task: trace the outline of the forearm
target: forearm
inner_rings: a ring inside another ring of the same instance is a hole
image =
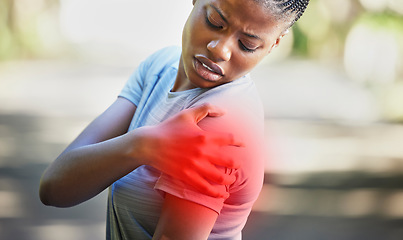
[[[40,194],[41,200],[44,204],[62,207],[74,206],[95,196],[101,192],[115,181],[124,176],[136,168],[141,165],[140,158],[133,149],[136,144],[136,134],[126,134],[121,136],[99,143],[89,145],[76,148],[61,154],[43,174],[40,185]]]
[[[208,116],[213,117],[221,116],[222,112],[207,104],[183,111],[155,126],[141,127],[124,134],[127,130],[136,108],[133,104],[124,99],[120,98],[86,128],[49,167],[42,176],[40,187],[40,197],[43,204],[61,207],[73,206],[89,199],[98,194],[114,182],[132,171],[141,165],[147,165],[178,179],[186,182],[209,195],[215,197],[225,197],[228,193],[224,191],[220,191],[213,187],[208,180],[224,185],[232,184],[235,180],[233,176],[222,173],[216,165],[229,168],[238,168],[239,165],[235,159],[221,155],[221,146],[240,146],[239,141],[230,134],[215,134],[206,132],[200,129],[197,124],[200,120]]]

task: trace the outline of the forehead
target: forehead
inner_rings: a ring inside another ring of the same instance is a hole
[[[264,37],[270,37],[277,34],[276,38],[281,32],[282,27],[282,23],[278,21],[264,5],[253,0],[206,0],[206,5],[211,6],[216,10],[218,10],[228,21],[231,25],[249,33],[255,34]]]

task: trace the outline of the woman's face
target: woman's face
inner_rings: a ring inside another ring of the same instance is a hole
[[[243,76],[252,70],[263,57],[270,52],[273,47],[277,45],[284,27],[271,16],[263,6],[251,0],[197,0],[191,13],[184,27],[182,41],[182,57],[179,69],[177,82],[181,82],[181,90],[197,87],[207,88],[217,86],[225,83],[230,82]]]

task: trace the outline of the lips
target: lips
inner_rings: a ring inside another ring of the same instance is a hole
[[[196,55],[194,59],[194,67],[198,75],[204,79],[208,81],[215,81],[213,82],[220,80],[224,75],[224,70],[217,64],[212,61],[206,57],[202,55]]]

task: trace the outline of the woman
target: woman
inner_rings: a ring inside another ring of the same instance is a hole
[[[109,186],[107,230],[107,239],[241,239],[241,232],[262,186],[263,178],[263,114],[255,87],[248,74],[280,41],[287,31],[302,14],[309,2],[304,0],[193,0],[194,7],[184,27],[182,43],[182,48],[169,47],[155,53],[142,63],[127,83],[115,103],[84,130],[82,134],[67,148],[45,172],[42,178],[40,191],[41,199],[45,204],[59,206],[71,206],[91,198]]]

